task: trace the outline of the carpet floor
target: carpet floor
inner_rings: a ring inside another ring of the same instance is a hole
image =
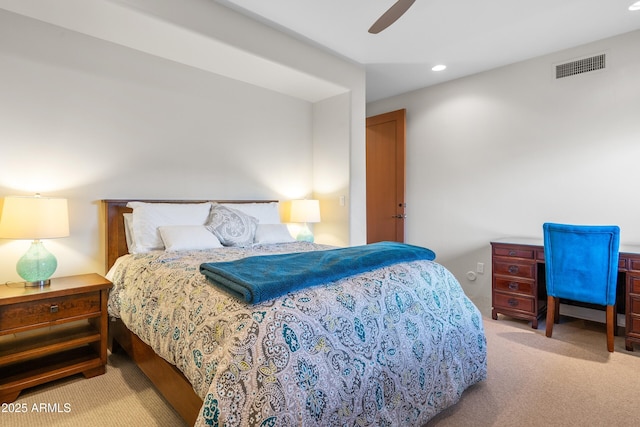
[[[578,319],[562,317],[560,324],[554,326],[552,339],[545,336],[545,321],[540,322],[538,330],[531,329],[530,323],[500,316],[497,322],[487,317],[484,321],[488,351],[488,380],[467,390],[458,403],[431,420],[428,426],[449,427],[517,426],[522,427],[555,426],[628,427],[640,425],[640,347],[636,346],[635,352],[625,351],[623,335],[615,338],[615,353],[609,353],[606,348],[605,325]]]
[[[80,375],[73,376],[29,389],[23,391],[13,405],[19,412],[11,411],[0,414],[0,426],[23,427],[53,426],[60,427],[145,427],[159,426],[164,427],[182,427],[186,425],[134,363],[123,353],[109,354],[106,374],[87,379]]]

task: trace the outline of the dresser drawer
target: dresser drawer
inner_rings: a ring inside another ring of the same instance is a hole
[[[498,256],[507,257],[521,258],[530,259],[535,259],[535,255],[536,251],[535,248],[513,246],[513,245],[506,246],[494,245],[493,250],[494,255]]]
[[[534,292],[535,282],[514,278],[495,277],[494,289],[500,291],[519,293],[528,295],[535,296]]]
[[[640,316],[640,296],[632,296],[628,298],[629,306],[628,308],[627,306],[627,311],[632,314],[635,315]]]
[[[636,316],[632,316],[630,320],[630,325],[627,325],[627,335],[630,334],[639,334],[640,336],[640,317]]]
[[[637,276],[632,274],[628,274],[627,276],[627,280],[629,284],[628,292],[633,294],[637,294],[640,295],[640,276]]]
[[[535,262],[526,262],[514,260],[495,258],[493,264],[493,274],[501,275],[505,275],[526,278],[533,279],[535,278],[536,266]]]
[[[517,310],[524,311],[529,313],[533,313],[534,309],[534,300],[531,298],[515,296],[512,294],[506,294],[495,292],[494,294],[493,301],[494,307],[500,307],[511,310]]]
[[[10,331],[17,328],[28,327],[75,317],[85,318],[101,314],[101,305],[100,292],[89,293],[50,298],[34,302],[29,302],[0,306],[0,333]]]
[[[627,265],[626,268],[630,270],[636,271],[640,271],[640,258],[636,257],[628,257]]]

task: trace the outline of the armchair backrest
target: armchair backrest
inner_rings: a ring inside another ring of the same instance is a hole
[[[551,296],[589,303],[604,305],[614,305],[616,300],[616,290],[618,270],[620,228],[614,225],[604,225],[600,226],[545,223],[543,227],[544,235],[544,247],[547,293]]]

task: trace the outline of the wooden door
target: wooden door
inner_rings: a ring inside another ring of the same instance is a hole
[[[367,118],[366,145],[366,187],[367,209],[367,242],[390,241],[404,242],[405,194],[405,153],[406,111],[403,109]]]

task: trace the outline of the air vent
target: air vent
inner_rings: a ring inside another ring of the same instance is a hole
[[[606,60],[605,53],[591,57],[585,58],[562,64],[556,65],[556,79],[558,79],[589,72],[604,69],[606,65]]]

